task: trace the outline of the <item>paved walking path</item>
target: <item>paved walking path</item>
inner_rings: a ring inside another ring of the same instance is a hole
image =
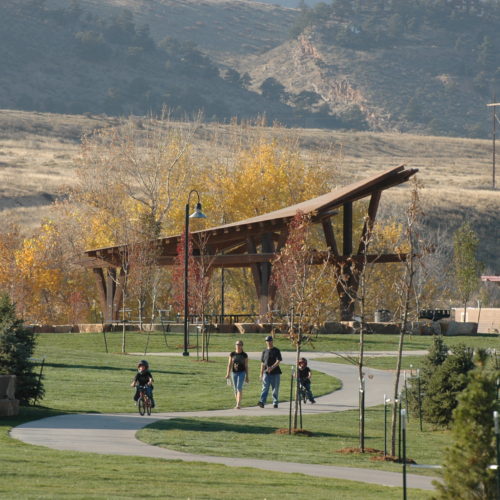
[[[288,415],[289,403],[282,403],[279,409],[273,409],[270,405],[263,409],[257,407],[209,411],[156,413],[149,417],[136,414],[78,414],[57,416],[29,422],[12,429],[11,436],[24,442],[56,449],[107,454],[141,456],[193,462],[204,462],[222,464],[233,467],[251,467],[282,472],[306,474],[316,476],[351,480],[390,486],[402,486],[402,473],[357,468],[265,460],[246,458],[220,457],[185,453],[146,444],[136,439],[136,432],[147,425],[157,421],[172,418],[244,416]],[[357,378],[357,368],[352,365],[345,365],[319,361],[321,357],[331,356],[331,353],[307,353],[314,361],[308,362],[311,368],[339,378],[343,384],[341,389],[332,393],[318,398],[316,405],[304,405],[303,414],[334,412],[357,408],[359,384]],[[366,405],[371,406],[382,404],[384,395],[392,392],[394,373],[386,371],[365,368],[366,386]],[[407,482],[408,488],[433,489],[432,478],[408,473]],[[295,359],[294,353],[283,352],[283,363],[293,363]],[[248,353],[251,359],[260,359],[260,353]],[[177,355],[179,354],[148,353],[150,357],[157,355]],[[227,356],[227,353],[211,353],[211,356]],[[385,352],[379,355],[388,355],[395,354]]]

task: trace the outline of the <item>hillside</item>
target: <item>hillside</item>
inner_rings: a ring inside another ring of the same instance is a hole
[[[105,17],[110,17],[126,10],[131,12],[138,24],[147,24],[150,28],[153,38],[158,41],[168,36],[184,41],[190,41],[216,61],[223,65],[229,60],[235,60],[242,55],[263,53],[279,45],[289,38],[289,32],[298,14],[298,9],[283,8],[275,2],[258,2],[250,0],[79,0],[79,5],[84,9]],[[68,0],[47,0],[46,5],[50,8],[68,8]],[[298,7],[298,2],[292,1],[294,7]]]
[[[232,117],[251,118],[265,114],[271,119],[295,125],[294,111],[282,102],[272,102],[255,92],[248,90],[240,75],[224,78],[215,62],[195,47],[190,33],[189,40],[176,39],[174,31],[166,28],[164,33],[154,39],[148,26],[135,19],[132,13],[121,9],[104,18],[95,11],[86,10],[76,3],[58,9],[30,0],[5,0],[0,5],[0,30],[2,41],[0,48],[0,61],[3,70],[0,76],[0,108],[19,109],[60,113],[105,113],[109,115],[158,113],[167,105],[171,113],[181,116],[202,111],[207,119],[228,120]],[[213,38],[224,45],[226,36]],[[162,24],[165,17],[160,12],[157,24]],[[178,20],[183,31],[189,24],[183,24]],[[200,12],[201,6],[196,6],[196,12]]]
[[[1,46],[0,108],[70,113],[142,114],[159,111],[165,104],[177,117],[202,109],[207,119],[227,121],[233,117],[247,118],[263,115],[289,126],[356,129],[488,138],[492,121],[486,106],[497,89],[500,63],[500,8],[497,2],[440,2],[436,0],[385,2],[381,0],[325,3],[307,2],[297,9],[300,2],[257,2],[246,0],[65,0],[4,0],[0,5]]]
[[[481,238],[480,255],[490,272],[498,272],[500,265],[498,246],[500,239],[500,194],[491,190],[491,142],[486,140],[447,138],[395,133],[350,132],[303,129],[291,131],[284,129],[269,129],[269,133],[280,135],[293,133],[298,136],[304,156],[308,161],[317,161],[313,154],[317,150],[328,150],[332,153],[321,161],[331,165],[333,185],[344,185],[402,163],[419,169],[419,178],[424,187],[422,193],[428,224],[439,229],[449,243],[449,235],[466,217],[474,225]],[[27,233],[37,225],[42,218],[50,215],[49,206],[53,198],[64,193],[74,180],[72,174],[72,159],[78,152],[80,136],[83,132],[116,123],[115,119],[92,115],[84,116],[57,115],[1,110],[0,118],[0,210],[5,221],[19,221]],[[381,216],[397,216],[407,199],[408,186],[388,190],[382,198]],[[201,132],[197,137],[196,150],[202,155],[207,154],[206,134]],[[231,126],[209,125],[218,128],[222,135]]]
[[[433,0],[421,2],[418,8],[405,0],[391,4],[377,1],[356,3],[336,2],[333,6],[319,5],[313,9],[304,9],[293,28],[294,38],[262,55],[250,56],[239,61],[238,69],[245,67],[252,77],[255,89],[268,77],[276,78],[290,93],[310,92],[313,106],[327,108],[329,113],[338,116],[353,114],[357,119],[357,128],[388,131],[393,130],[441,135],[488,137],[491,130],[491,118],[486,105],[499,90],[500,38],[497,27],[500,19],[500,8],[497,3],[489,10],[439,12]],[[457,5],[461,2],[449,2],[445,5]]]

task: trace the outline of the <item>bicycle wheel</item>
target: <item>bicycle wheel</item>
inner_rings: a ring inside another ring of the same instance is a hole
[[[299,400],[300,398],[304,404],[307,402],[307,399],[305,390],[302,385],[300,388],[299,396]]]
[[[145,403],[145,405],[148,417],[150,414],[151,416],[152,407],[151,405],[151,401],[149,397],[147,397]]]
[[[138,401],[138,409],[141,416],[143,416],[145,413],[146,408],[145,405],[144,398],[142,397],[140,397]]]

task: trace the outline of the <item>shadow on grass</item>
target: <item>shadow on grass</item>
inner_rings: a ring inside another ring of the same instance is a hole
[[[164,431],[173,430],[178,430],[192,432],[231,432],[239,434],[245,434],[262,435],[275,434],[279,427],[266,425],[239,423],[233,423],[217,421],[207,421],[183,418],[174,418],[153,423],[148,426],[149,429]],[[337,434],[320,431],[320,432],[313,431],[313,437],[335,437]]]
[[[109,371],[122,371],[131,373],[131,375],[134,375],[136,371],[133,367],[115,367],[107,365],[90,365],[74,364],[58,363],[46,362],[44,366],[53,368],[76,369],[80,370],[81,369],[97,370],[102,371],[104,370]],[[181,375],[185,376],[194,375],[198,374],[195,372],[187,372],[164,370],[153,370],[153,378],[155,374]]]

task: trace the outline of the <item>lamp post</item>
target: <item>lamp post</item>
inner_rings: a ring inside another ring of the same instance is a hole
[[[419,422],[419,426],[421,432],[423,430],[422,423],[422,407],[421,390],[420,369],[417,369],[417,373],[418,391],[418,404]]]
[[[384,394],[384,456],[387,456],[387,403],[391,403],[391,399],[386,397],[386,394]]]
[[[407,500],[407,488],[406,465],[406,409],[400,409],[400,419],[402,430],[403,456],[402,454],[403,468],[403,500]]]
[[[184,347],[183,356],[189,356],[188,347],[188,340],[189,336],[188,325],[189,307],[188,288],[188,280],[189,276],[188,271],[189,255],[189,218],[206,218],[202,211],[202,207],[199,194],[196,190],[191,190],[188,196],[187,202],[185,206],[185,231],[184,238],[185,236],[184,247]],[[190,206],[190,198],[193,193],[196,193],[197,197],[197,201],[194,212],[189,216]]]
[[[492,118],[493,122],[492,129],[492,188],[495,189],[496,187],[495,171],[496,169],[496,149],[495,145],[496,139],[496,123],[498,119],[496,115],[496,107],[500,105],[500,103],[491,103],[486,106],[492,108]],[[495,96],[493,96],[493,100],[495,100]]]
[[[496,440],[496,462],[497,460],[496,469],[496,477],[497,495],[500,499],[500,432],[499,415],[498,411],[493,411],[494,419],[494,429]]]

